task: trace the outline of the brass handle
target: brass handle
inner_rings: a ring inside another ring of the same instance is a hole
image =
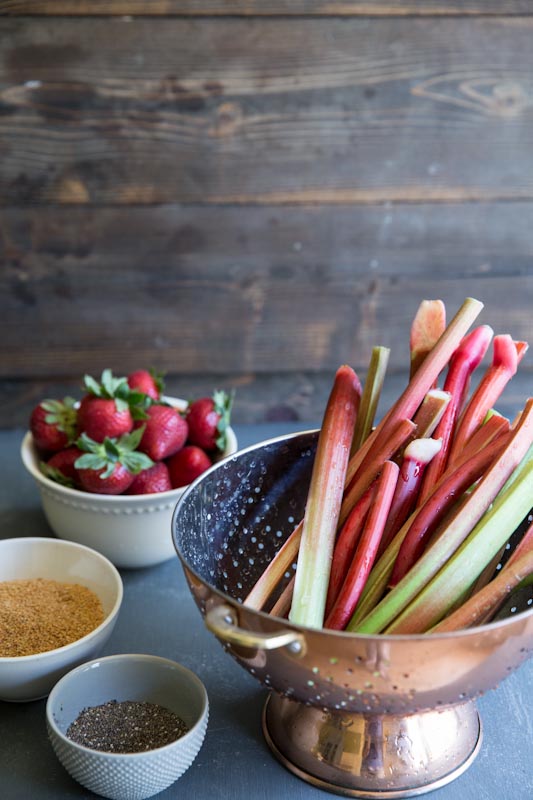
[[[294,631],[284,630],[271,634],[254,633],[238,626],[235,612],[231,607],[224,605],[218,605],[207,612],[205,618],[205,626],[218,637],[230,643],[241,647],[255,649],[272,650],[277,648],[286,647],[294,654],[303,655],[305,641],[304,636]]]

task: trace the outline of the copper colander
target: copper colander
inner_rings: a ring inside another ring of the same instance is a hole
[[[263,731],[270,748],[285,766],[307,781],[337,794],[371,798],[399,798],[421,794],[450,782],[469,766],[481,746],[481,725],[474,698],[493,688],[533,653],[533,589],[529,587],[512,596],[496,622],[461,632],[436,635],[361,635],[309,629],[246,607],[242,601],[302,516],[319,432],[311,431],[270,440],[243,450],[219,463],[189,487],[174,510],[173,537],[190,589],[207,625],[237,662],[271,690],[263,714]]]

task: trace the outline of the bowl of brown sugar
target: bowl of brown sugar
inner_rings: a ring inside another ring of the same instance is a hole
[[[0,700],[22,702],[46,697],[54,685],[66,672],[98,654],[112,633],[123,598],[122,580],[116,568],[108,559],[90,548],[68,541],[37,537],[21,537],[0,541]]]

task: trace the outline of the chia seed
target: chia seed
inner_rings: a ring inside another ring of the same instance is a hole
[[[82,710],[76,719],[69,727],[66,736],[76,743],[91,749],[105,752],[124,753],[142,752],[161,747],[175,741],[188,732],[189,728],[179,716],[165,707],[148,702],[111,700],[101,705],[89,707]]]

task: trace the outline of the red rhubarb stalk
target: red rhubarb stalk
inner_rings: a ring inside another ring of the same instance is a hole
[[[491,365],[486,371],[458,421],[457,427],[449,453],[450,463],[460,454],[468,439],[482,423],[487,413],[497,401],[507,384],[516,373],[519,361],[519,350],[522,357],[527,347],[518,348],[510,335],[501,333],[493,338],[493,360]]]
[[[419,507],[419,512],[402,543],[392,573],[389,585],[396,586],[421,556],[432,534],[448,512],[461,497],[464,492],[478,480],[501,453],[508,438],[498,438],[496,441],[481,450],[454,470],[450,470],[449,477],[441,482],[423,506]]]
[[[451,394],[451,400],[435,430],[435,438],[443,440],[441,449],[426,472],[419,498],[419,503],[423,503],[445,470],[449,451],[458,416],[461,411],[470,386],[471,376],[482,360],[492,340],[493,330],[487,325],[483,325],[476,328],[463,338],[461,343],[451,358],[443,389]]]
[[[387,439],[378,442],[375,447],[370,451],[353,480],[347,487],[345,491],[339,518],[339,525],[344,524],[351,510],[380,472],[385,461],[389,459],[408,441],[412,438],[416,430],[416,426],[411,420],[403,419],[390,427],[390,434]]]
[[[431,438],[414,439],[405,449],[400,467],[400,471],[394,495],[386,524],[378,551],[380,557],[392,540],[395,535],[408,518],[415,506],[425,470],[435,456],[441,449],[441,441]]]
[[[445,305],[442,300],[423,300],[419,306],[411,324],[410,337],[410,376],[412,377],[445,330],[446,324],[446,312]]]
[[[371,503],[375,501],[374,482],[354,506],[341,528],[336,541],[333,555],[326,602],[325,614],[327,617],[331,610],[346,576],[350,564],[353,558]]]
[[[350,565],[347,575],[336,600],[325,622],[325,627],[330,629],[343,630],[351,618],[361,594],[375,559],[396,485],[399,469],[394,462],[386,461],[377,483],[375,497],[370,509],[353,559]]]
[[[314,628],[322,627],[332,557],[345,482],[350,450],[361,393],[360,383],[354,371],[345,365],[337,370],[325,413],[317,445],[303,522],[302,536],[299,550],[290,618],[292,622]]]

